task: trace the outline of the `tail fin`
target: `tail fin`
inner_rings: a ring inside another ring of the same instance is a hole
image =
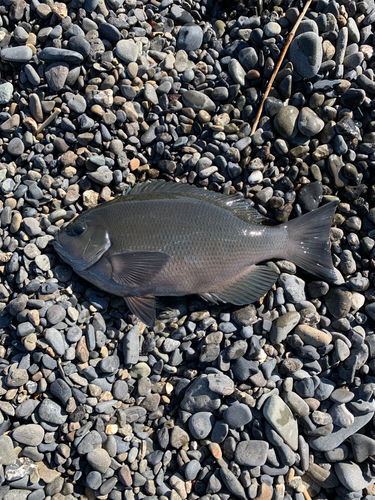
[[[288,234],[292,255],[288,258],[296,264],[307,271],[323,279],[330,281],[335,281],[336,279],[329,243],[329,234],[334,213],[338,202],[333,201],[313,211],[287,223]]]

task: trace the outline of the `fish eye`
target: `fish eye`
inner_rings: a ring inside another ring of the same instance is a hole
[[[78,236],[82,234],[85,230],[86,229],[85,225],[81,223],[77,223],[68,228],[66,232],[68,235],[69,236]]]

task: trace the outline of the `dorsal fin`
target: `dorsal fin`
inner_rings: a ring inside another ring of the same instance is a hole
[[[225,195],[211,191],[198,188],[188,184],[169,182],[158,180],[159,181],[147,182],[138,184],[122,196],[115,200],[124,199],[123,196],[130,198],[141,194],[162,193],[170,195],[184,196],[201,200],[227,210],[241,220],[250,224],[260,224],[267,220],[265,217],[260,214],[257,210],[252,207],[251,201],[246,199],[240,194],[232,195]]]

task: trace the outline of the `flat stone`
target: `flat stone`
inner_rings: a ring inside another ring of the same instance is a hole
[[[189,430],[192,435],[195,439],[205,439],[210,433],[215,420],[214,416],[209,412],[198,412],[190,417],[188,425],[189,425]]]
[[[273,344],[280,343],[286,339],[288,335],[299,322],[300,318],[300,314],[296,311],[290,311],[277,318],[273,323],[272,328],[270,332],[270,339]]]
[[[345,428],[335,428],[331,434],[327,436],[307,437],[307,440],[310,447],[315,450],[324,452],[333,450],[339,446],[348,438],[353,435],[365,426],[372,418],[374,413],[372,412],[366,414],[355,416],[354,421],[351,427]]]
[[[62,62],[52,62],[45,70],[45,77],[48,84],[51,89],[55,91],[59,91],[63,89],[69,72],[69,64]]]
[[[211,412],[218,409],[220,407],[221,403],[220,395],[213,391],[209,387],[208,375],[200,375],[187,388],[181,403],[181,408],[193,414],[200,411],[207,411]]]
[[[279,280],[281,285],[284,289],[284,293],[288,301],[296,304],[306,300],[305,289],[305,282],[301,279],[296,276],[291,275],[286,273],[281,273]]]
[[[357,433],[350,437],[350,441],[352,448],[354,456],[356,462],[361,463],[371,456],[375,456],[375,440],[363,434]]]
[[[297,135],[298,131],[298,122],[299,110],[294,106],[285,106],[280,108],[276,115],[274,119],[274,125],[279,134],[286,139],[292,139]]]
[[[0,55],[1,59],[5,61],[16,63],[24,63],[30,61],[33,55],[31,47],[26,46],[18,46],[14,47],[9,47],[1,50]]]
[[[16,452],[15,454],[13,443],[11,438],[7,435],[4,435],[0,436],[0,464],[5,466],[13,464],[16,461],[17,457]]]
[[[330,313],[336,318],[344,318],[349,313],[351,306],[352,300],[352,296],[351,292],[344,290],[340,288],[332,288],[324,298],[324,300]]]
[[[6,83],[0,84],[0,104],[6,104],[10,102],[13,95],[14,89],[13,85],[9,82],[4,82]]]
[[[293,450],[297,450],[298,446],[298,426],[289,407],[285,403],[278,395],[273,395],[267,399],[263,407],[263,414],[267,421]]]
[[[230,428],[236,429],[248,424],[252,419],[252,414],[250,408],[246,405],[242,403],[236,403],[226,409],[223,414],[224,419]]]
[[[303,324],[304,325],[298,325],[295,330],[295,333],[300,336],[304,343],[311,345],[315,347],[322,347],[330,344],[332,340],[332,336],[330,333],[322,331],[307,325]]]
[[[195,111],[199,112],[200,110],[204,110],[210,113],[212,113],[215,111],[216,107],[214,103],[207,95],[202,92],[197,91],[193,90],[188,90],[182,94],[182,100],[185,106],[190,107]]]
[[[192,460],[186,464],[184,472],[186,479],[192,481],[196,478],[201,469],[201,465],[199,461],[194,459]]]
[[[39,417],[40,417],[42,421],[52,424],[60,425],[64,423],[67,419],[68,415],[66,413],[58,404],[53,401],[49,399],[44,399],[38,408]]]
[[[342,462],[334,464],[334,469],[337,476],[340,482],[347,490],[351,491],[356,492],[360,491],[369,486],[371,482],[371,478],[366,479],[360,467],[356,464],[352,462]]]
[[[41,444],[43,440],[45,432],[43,428],[39,425],[35,424],[25,424],[27,425],[22,425],[13,430],[12,436],[14,440],[22,444],[30,446],[37,446]]]
[[[247,500],[247,496],[243,487],[239,481],[233,473],[227,468],[221,467],[220,470],[220,474],[221,478],[225,485],[231,493],[242,500]]]
[[[240,465],[248,467],[256,467],[261,466],[265,464],[267,460],[267,456],[269,448],[269,445],[267,441],[253,440],[247,441],[241,441],[237,444],[235,454],[235,461]]]
[[[96,448],[90,452],[85,456],[90,465],[97,471],[103,474],[107,472],[111,463],[111,458],[106,450],[102,448]]]
[[[304,135],[308,137],[312,137],[316,135],[323,130],[324,126],[324,122],[311,108],[303,107],[300,111],[298,117],[298,127],[300,132]]]
[[[73,64],[80,64],[83,60],[83,56],[78,52],[71,50],[64,49],[53,47],[49,47],[42,49],[38,55],[39,59],[46,62],[53,62]]]
[[[120,40],[116,45],[115,51],[117,56],[123,61],[128,64],[137,60],[138,56],[138,47],[133,40]]]
[[[321,66],[323,53],[320,38],[315,32],[307,32],[301,34],[294,38],[289,48],[288,56],[294,67],[297,72],[301,76],[308,79],[313,78],[318,72]]]

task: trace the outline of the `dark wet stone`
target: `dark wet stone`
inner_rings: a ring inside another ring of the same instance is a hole
[[[318,35],[312,32],[307,32],[299,35],[293,39],[288,52],[288,56],[296,71],[304,78],[312,78],[318,73],[322,60],[323,53],[322,50],[322,45]]]
[[[298,189],[298,200],[304,212],[309,212],[318,208],[322,200],[322,195],[323,191],[321,182],[318,181],[303,185],[299,191]]]

